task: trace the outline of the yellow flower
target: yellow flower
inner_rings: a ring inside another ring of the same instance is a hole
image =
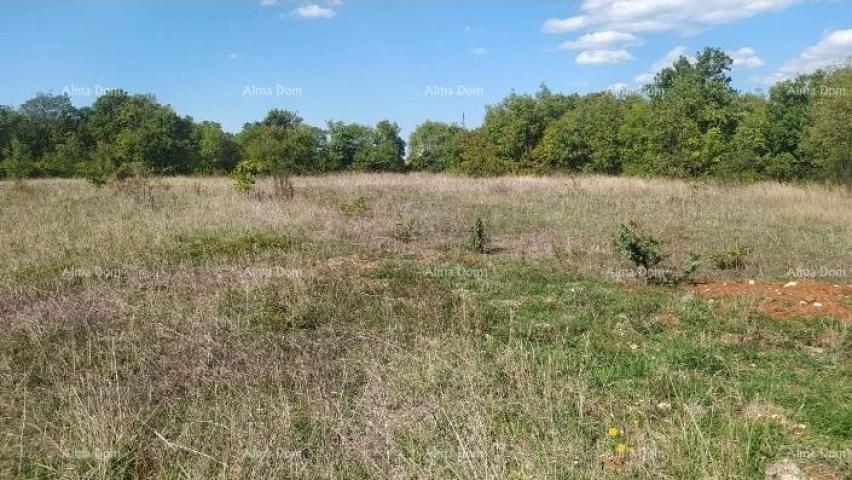
[[[619,435],[619,430],[615,427],[610,427],[608,430],[608,437],[613,438],[618,437]]]
[[[624,454],[626,452],[627,448],[626,444],[624,443],[619,443],[615,448],[616,452],[620,454]]]

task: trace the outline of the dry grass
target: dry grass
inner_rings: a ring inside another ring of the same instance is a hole
[[[852,347],[847,325],[832,318],[778,323],[736,303],[723,310],[681,289],[622,287],[613,274],[629,267],[610,243],[620,224],[633,220],[661,240],[675,265],[694,253],[708,254],[728,248],[737,238],[753,251],[740,271],[701,270],[700,278],[786,278],[790,269],[829,274],[829,282],[848,282],[852,267],[852,197],[845,191],[771,184],[731,187],[603,177],[475,180],[425,175],[344,175],[298,179],[292,202],[235,193],[226,179],[174,178],[98,190],[82,182],[50,180],[0,185],[0,322],[0,478],[742,478],[759,476],[771,462],[788,455],[807,471],[843,476],[852,466],[852,392],[848,384]],[[485,218],[496,253],[484,257],[464,249],[469,230],[476,216]],[[340,205],[364,196],[367,209],[343,216]],[[400,222],[413,221],[412,236],[397,236]]]

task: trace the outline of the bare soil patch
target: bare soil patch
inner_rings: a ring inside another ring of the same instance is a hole
[[[760,310],[774,318],[781,319],[796,317],[812,318],[816,317],[829,316],[852,322],[852,284],[832,284],[810,281],[801,281],[784,284],[776,283],[722,282],[694,285],[691,290],[702,295],[718,299],[745,298],[754,302]]]

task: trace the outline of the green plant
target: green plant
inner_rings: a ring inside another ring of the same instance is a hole
[[[470,246],[473,251],[481,254],[485,254],[489,252],[489,239],[484,222],[481,217],[477,217],[474,222],[471,232]]]
[[[116,168],[111,159],[111,150],[107,147],[100,147],[92,154],[91,158],[77,165],[77,173],[93,185],[99,188],[105,185],[115,178]]]
[[[417,224],[415,219],[411,218],[396,223],[396,226],[392,234],[393,238],[404,243],[408,243],[412,241],[416,235]]]
[[[638,233],[628,225],[622,225],[620,230],[615,239],[615,245],[626,254],[629,260],[636,266],[648,270],[657,266],[665,257],[660,245],[660,242],[651,236]]]
[[[636,276],[644,279],[648,284],[662,284],[673,285],[682,283],[689,280],[699,269],[702,263],[699,255],[692,254],[686,264],[679,269],[660,267],[661,262],[667,258],[659,241],[650,235],[638,233],[636,225],[622,225],[620,230],[615,239],[615,246],[623,251],[631,262],[637,267]]]
[[[217,230],[203,230],[175,236],[175,244],[171,250],[172,257],[178,261],[186,261],[196,264],[202,264],[216,260],[246,261],[264,256],[284,254],[292,249],[296,243],[290,238],[273,232],[254,231],[236,232]]]
[[[364,215],[369,209],[366,197],[362,196],[359,196],[354,199],[342,203],[339,210],[342,215],[349,217],[358,217]]]
[[[721,270],[740,269],[744,268],[747,262],[746,260],[752,251],[750,247],[742,243],[737,239],[733,245],[729,249],[711,254],[711,260],[716,268]]]

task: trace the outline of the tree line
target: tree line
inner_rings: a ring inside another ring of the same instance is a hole
[[[295,112],[273,109],[262,121],[247,123],[237,135],[225,132],[217,122],[196,122],[147,95],[132,95],[120,90],[104,93],[90,107],[76,108],[67,95],[40,94],[16,108],[0,107],[0,178],[58,177],[81,176],[98,183],[143,172],[162,175],[230,174],[240,189],[249,189],[257,176],[353,171],[363,172],[446,171],[472,176],[585,172],[690,178],[713,177],[745,181],[772,179],[784,181],[813,180],[849,183],[852,178],[852,65],[836,66],[775,84],[766,94],[740,93],[731,86],[732,59],[719,49],[706,48],[691,59],[684,57],[660,72],[640,92],[603,92],[584,95],[555,93],[543,85],[535,95],[512,93],[498,104],[488,107],[482,126],[472,130],[450,123],[426,121],[410,135],[407,152],[397,124],[385,119],[374,126],[330,121],[324,128],[308,125]]]

